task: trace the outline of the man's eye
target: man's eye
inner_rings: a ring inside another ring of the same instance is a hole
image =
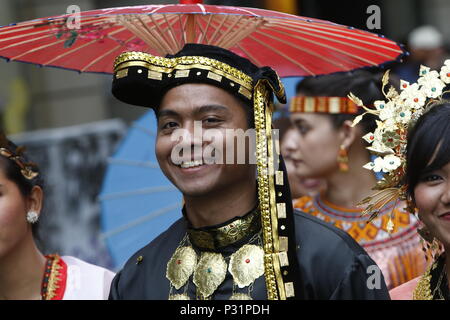
[[[171,121],[171,122],[164,123],[161,128],[162,129],[171,129],[176,127],[179,125],[175,122]]]
[[[213,124],[222,122],[222,120],[217,118],[210,117],[203,120],[203,121],[208,124]]]

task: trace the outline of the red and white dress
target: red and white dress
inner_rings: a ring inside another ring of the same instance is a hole
[[[115,274],[105,268],[88,263],[74,257],[69,256],[47,255],[47,260],[42,287],[41,295],[43,300],[104,300],[108,299],[111,283]]]

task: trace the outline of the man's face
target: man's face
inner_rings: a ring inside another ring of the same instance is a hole
[[[255,175],[255,169],[253,165],[245,164],[237,164],[235,160],[230,164],[225,158],[234,146],[226,142],[226,131],[240,129],[244,131],[248,129],[245,107],[238,99],[224,90],[211,85],[203,84],[183,84],[168,91],[163,98],[157,113],[158,123],[158,131],[156,143],[156,155],[161,169],[171,182],[186,196],[203,196],[217,192],[223,192],[239,183],[254,183]]]

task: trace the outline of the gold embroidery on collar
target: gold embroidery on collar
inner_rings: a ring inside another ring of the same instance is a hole
[[[254,211],[241,218],[233,221],[224,226],[205,230],[188,229],[189,240],[196,246],[200,248],[212,250],[218,249],[232,244],[258,231],[261,225],[260,220],[259,210],[255,209]]]

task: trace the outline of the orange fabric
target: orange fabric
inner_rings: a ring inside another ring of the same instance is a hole
[[[314,198],[307,196],[301,198],[294,202],[294,207],[314,216],[345,231],[363,247],[380,268],[385,278],[386,283],[389,289],[396,287],[424,273],[427,265],[422,249],[419,236],[416,231],[418,222],[415,216],[404,210],[405,204],[400,203],[386,210],[377,218],[367,224],[368,217],[361,217],[362,210],[358,208],[343,208],[325,200],[319,195]],[[392,209],[393,215],[394,229],[390,235],[386,228]]]

